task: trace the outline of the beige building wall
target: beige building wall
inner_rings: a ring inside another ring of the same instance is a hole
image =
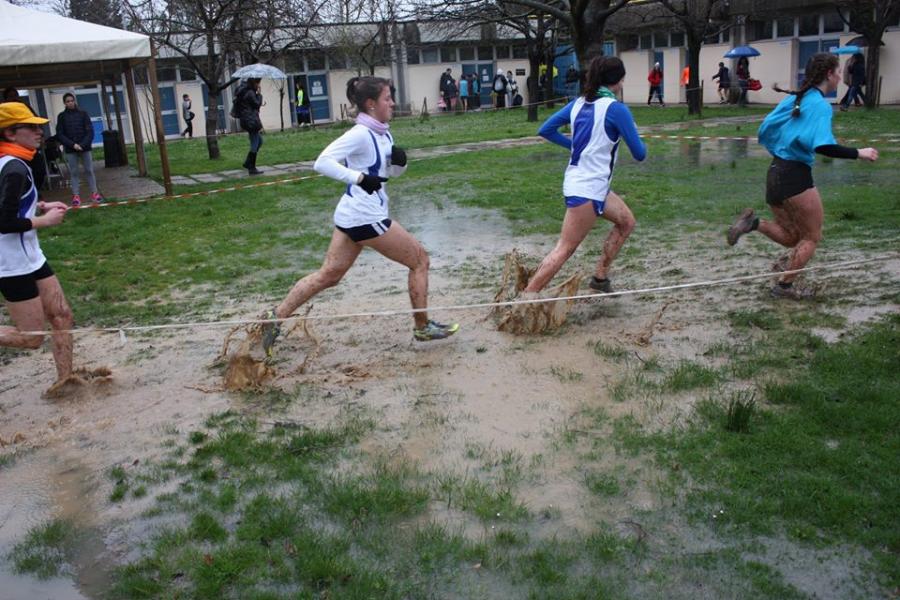
[[[686,102],[686,94],[685,87],[680,84],[681,73],[687,61],[686,48],[667,48],[663,50],[663,84],[664,100],[668,103],[682,103]],[[649,92],[649,82],[645,87]],[[647,70],[649,73],[649,66]]]
[[[342,116],[348,114],[349,102],[346,96],[347,83],[351,78],[355,77],[359,74],[354,70],[342,69],[344,70],[332,70],[328,74],[329,107],[331,114],[333,120],[340,120]],[[375,68],[375,76],[387,79],[391,79],[391,69],[387,66]]]
[[[882,77],[880,100],[882,104],[900,104],[900,30],[886,31],[883,38],[885,45],[881,49],[879,64],[879,71]]]
[[[202,88],[201,83],[193,81],[188,82],[180,82],[175,85],[176,103],[178,110],[178,119],[180,131],[184,131],[186,127],[186,123],[183,118],[182,103],[182,98],[184,94],[188,94],[192,103],[192,111],[196,114],[193,123],[193,137],[204,137],[206,134],[206,118],[203,101]]]
[[[408,66],[408,97],[414,113],[422,111],[423,100],[427,100],[428,110],[432,113],[437,111],[437,104],[440,97],[439,84],[441,74],[449,67],[453,77],[458,79],[462,71],[459,64],[422,64]],[[482,86],[489,85],[483,82]]]
[[[753,42],[752,46],[761,52],[761,56],[750,58],[749,63],[750,77],[760,81],[762,85],[762,90],[754,92],[748,92],[748,100],[752,103],[775,104],[784,99],[784,95],[772,89],[774,83],[785,89],[794,89],[797,75],[797,64],[799,53],[799,43],[797,39],[780,40],[762,41]],[[738,61],[734,61],[735,68]]]
[[[263,104],[260,110],[260,117],[264,131],[273,132],[281,130],[281,119],[283,114],[285,129],[290,129],[292,125],[290,100],[292,92],[287,85],[287,80],[276,81],[269,79],[261,79],[261,91],[263,98]],[[230,110],[230,102],[225,102],[226,120],[231,118],[227,116]],[[284,97],[280,99],[280,89],[284,90]],[[232,87],[232,94],[236,88],[236,87]]]
[[[649,84],[647,80],[647,76],[653,65],[653,55],[651,51],[645,50],[624,51],[618,56],[623,62],[626,72],[622,94],[624,103],[646,103],[649,90]]]

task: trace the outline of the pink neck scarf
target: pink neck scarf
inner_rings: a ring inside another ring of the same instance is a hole
[[[382,135],[387,134],[389,127],[389,125],[378,120],[365,113],[360,112],[356,118],[356,123],[365,126],[377,134]]]

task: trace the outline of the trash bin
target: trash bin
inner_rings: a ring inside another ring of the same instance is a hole
[[[104,130],[102,134],[104,154],[105,168],[124,166],[123,152],[119,142],[119,138],[118,131],[112,130]]]

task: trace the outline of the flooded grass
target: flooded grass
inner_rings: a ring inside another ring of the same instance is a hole
[[[7,558],[13,565],[16,572],[31,574],[40,579],[46,579],[64,574],[68,563],[72,558],[72,552],[76,535],[76,529],[74,524],[66,520],[60,519],[53,519],[32,529],[23,540],[15,545]]]

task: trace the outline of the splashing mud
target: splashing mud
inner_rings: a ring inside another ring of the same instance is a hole
[[[495,308],[493,314],[497,320],[497,328],[501,331],[518,334],[536,334],[556,330],[564,324],[574,300],[528,304],[520,304]],[[535,270],[522,265],[523,258],[515,249],[506,255],[504,268],[501,280],[500,289],[494,297],[494,302],[504,302],[516,299],[523,300],[529,299],[566,297],[576,294],[584,276],[580,273],[574,274],[562,282],[537,294],[531,295],[523,292]]]

